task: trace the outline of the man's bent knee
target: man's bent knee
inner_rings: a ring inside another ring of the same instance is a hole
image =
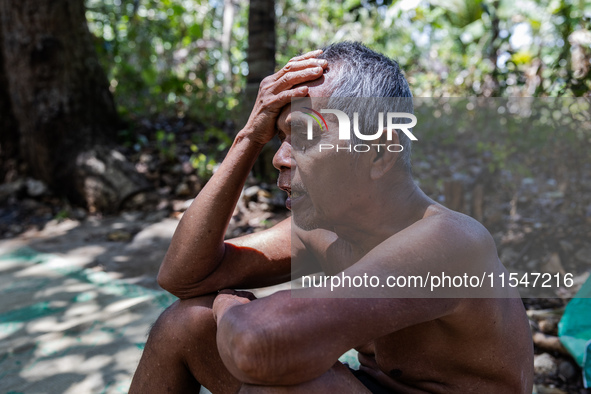
[[[178,300],[165,310],[156,321],[150,332],[150,339],[155,336],[181,339],[187,335],[189,339],[199,335],[199,333],[205,331],[215,330],[215,324],[211,308],[216,295],[205,295],[207,296],[197,297],[192,299]]]
[[[228,392],[225,388],[208,380],[206,375],[198,376],[197,371],[213,375],[222,368],[216,358],[217,353],[212,353],[212,349],[218,350],[215,342],[216,328],[211,307],[214,295],[187,300],[177,301],[161,314],[152,328],[130,390],[131,393],[156,393],[168,391],[172,388],[177,391],[188,392],[194,392],[199,389],[199,382],[210,385],[216,388],[221,387],[220,392]],[[215,366],[211,370],[206,368],[211,365]],[[222,370],[219,375],[225,376]]]

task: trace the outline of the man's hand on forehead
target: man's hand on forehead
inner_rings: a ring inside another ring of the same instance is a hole
[[[276,129],[275,125],[282,108],[289,104],[292,98],[308,96],[308,86],[297,86],[315,80],[322,76],[327,65],[327,60],[317,58],[323,50],[316,50],[293,58],[282,68],[274,74],[267,77],[261,82],[257,99],[249,119],[244,129],[246,136],[254,141],[263,145],[273,138]]]

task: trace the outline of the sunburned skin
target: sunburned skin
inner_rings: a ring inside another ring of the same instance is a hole
[[[453,274],[468,269],[502,272],[493,239],[479,222],[439,205],[425,195],[397,163],[398,156],[369,153],[353,160],[350,154],[302,155],[292,149],[290,101],[292,97],[325,97],[339,80],[338,68],[316,59],[320,52],[312,52],[294,59],[277,73],[263,81],[255,109],[245,128],[240,132],[222,165],[198,196],[182,218],[160,271],[159,284],[180,298],[155,323],[130,389],[130,393],[195,392],[201,384],[214,393],[368,393],[367,389],[337,358],[352,347],[358,350],[361,368],[389,391],[403,393],[531,393],[533,382],[533,346],[524,307],[516,294],[492,293],[500,298],[333,298],[326,287],[280,292],[258,300],[246,293],[220,289],[253,288],[284,282],[293,275],[315,273],[387,276],[421,269],[435,262]],[[224,242],[224,234],[243,185],[262,146],[277,133],[282,143],[272,162],[279,171],[278,186],[288,193],[287,206],[298,211],[295,224],[290,218],[268,230]],[[298,292],[304,292],[312,298],[298,298]]]

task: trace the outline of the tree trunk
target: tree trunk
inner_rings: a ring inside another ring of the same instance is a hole
[[[226,92],[232,92],[234,87],[232,75],[231,48],[232,32],[234,21],[234,5],[233,0],[224,0],[223,23],[221,43],[222,45],[222,54],[221,69],[225,76],[227,88]]]
[[[275,0],[251,0],[250,2],[248,27],[249,31],[248,42],[248,59],[249,73],[247,79],[247,89],[250,88],[254,93],[252,103],[254,102],[259,85],[263,78],[273,73],[275,68],[276,37],[275,28]]]
[[[276,38],[275,25],[275,0],[250,0],[249,17],[248,30],[249,28],[248,45],[248,63],[249,71],[245,93],[244,120],[247,120],[247,115],[252,109],[257,96],[258,90],[260,83],[265,77],[274,73],[275,67]],[[266,146],[255,164],[254,171],[255,175],[266,180],[276,177],[276,171],[272,166],[271,160],[278,147],[278,141],[273,140],[271,144]]]
[[[8,82],[4,68],[4,61],[2,51],[2,43],[3,39],[2,32],[2,20],[0,17],[0,131],[0,183],[13,181],[17,165],[18,151],[18,128],[16,120],[13,113],[8,90]]]
[[[106,77],[98,61],[86,22],[83,2],[78,0],[0,0],[0,15],[2,22],[5,66],[13,110],[20,127],[20,153],[28,165],[32,175],[48,183],[54,191],[64,194],[74,202],[86,204],[92,210],[106,211],[115,209],[127,198],[148,186],[147,182],[136,173],[134,168],[108,147],[114,139],[119,122],[116,110]]]
[[[464,192],[463,185],[462,181],[458,180],[448,180],[444,182],[444,188],[445,206],[450,209],[456,211],[464,213]]]

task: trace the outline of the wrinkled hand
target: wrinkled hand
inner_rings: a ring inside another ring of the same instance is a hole
[[[265,78],[261,82],[256,102],[244,130],[256,142],[264,145],[274,137],[276,119],[285,105],[289,104],[293,97],[305,97],[308,93],[308,87],[304,86],[292,89],[296,85],[317,79],[321,77],[327,64],[326,60],[316,58],[323,50],[316,50],[291,59],[283,68],[276,73]]]
[[[249,303],[257,298],[251,292],[245,291],[238,291],[229,289],[225,289],[220,291],[214,300],[212,308],[214,316],[214,319],[217,323],[227,311],[232,307],[238,305],[243,305]]]

